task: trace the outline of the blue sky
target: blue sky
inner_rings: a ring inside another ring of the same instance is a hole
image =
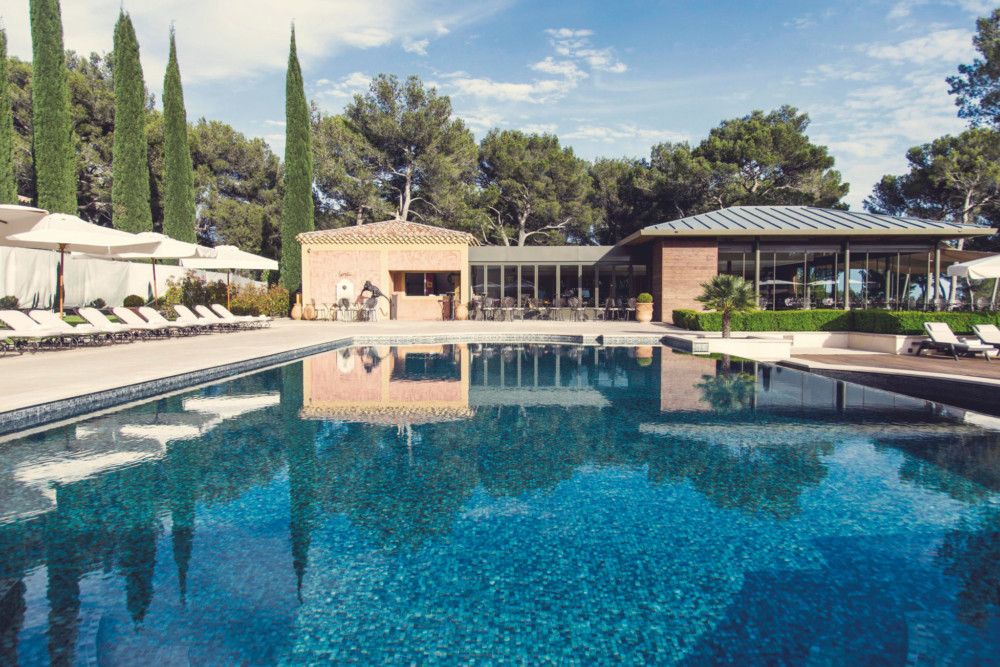
[[[454,109],[480,139],[490,127],[555,133],[582,158],[646,156],[654,142],[686,140],[696,143],[721,121],[788,103],[811,115],[810,139],[828,146],[852,191],[846,201],[856,210],[882,174],[903,172],[906,148],[964,129],[943,79],[976,57],[971,45],[976,17],[988,14],[995,5],[981,0],[843,0],[839,2],[606,1],[584,0],[542,2],[443,0],[242,0],[62,0],[66,45],[82,53],[109,51],[119,5],[130,12],[137,30],[148,88],[160,97],[170,22],[174,22],[189,120],[203,116],[227,122],[248,135],[264,137],[279,154],[283,153],[284,86],[289,24],[294,20],[308,97],[335,114],[379,72],[414,75],[451,97]],[[12,56],[31,58],[27,0],[8,0],[1,11]]]

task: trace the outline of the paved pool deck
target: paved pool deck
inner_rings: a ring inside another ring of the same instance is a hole
[[[645,337],[655,340],[680,329],[663,323],[530,321],[526,322],[447,322],[391,321],[366,323],[278,320],[270,328],[228,333],[217,333],[94,347],[82,346],[76,349],[43,350],[34,354],[9,353],[0,359],[0,413],[203,370],[324,344],[356,336],[380,336],[399,337],[427,335],[534,334]]]

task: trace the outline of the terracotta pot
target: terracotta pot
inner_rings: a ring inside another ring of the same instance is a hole
[[[639,359],[651,359],[653,356],[653,346],[640,346],[636,348],[636,357]]]
[[[302,317],[302,312],[301,299],[300,295],[296,295],[296,301],[292,308],[290,313],[290,317],[294,320],[300,320]]]
[[[647,323],[652,321],[653,313],[653,303],[636,303],[636,321],[639,322]]]
[[[311,304],[306,304],[302,309],[302,319],[307,320],[315,320],[317,317],[317,311],[315,307]]]
[[[460,303],[456,306],[455,319],[458,320],[464,321],[468,319],[468,309],[467,305],[463,303]]]

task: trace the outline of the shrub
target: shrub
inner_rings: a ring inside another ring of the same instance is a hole
[[[19,305],[19,300],[16,296],[8,295],[9,296],[0,297],[0,309],[11,310],[17,309]]]
[[[253,285],[234,285],[231,290],[230,310],[237,315],[257,315],[264,314],[274,317],[286,317],[290,308],[288,289],[276,285],[269,288],[260,287]]]
[[[762,311],[733,315],[733,327],[749,331],[850,331],[899,335],[924,333],[923,323],[934,321],[947,322],[955,333],[971,333],[974,324],[1000,324],[1000,313],[989,311],[931,312],[909,311],[861,310],[846,311],[819,309],[820,310]],[[710,312],[704,313],[691,310],[674,310],[673,321],[676,326],[695,331],[721,331],[721,314]]]
[[[128,308],[137,308],[142,306],[145,304],[145,300],[139,295],[132,294],[125,297],[123,301],[123,305]]]
[[[106,302],[101,298],[97,298],[88,304],[88,306],[99,310],[106,308]]]
[[[636,299],[636,303],[653,303],[653,296],[649,293],[643,292],[638,295]]]
[[[192,270],[185,273],[184,277],[180,279],[168,279],[167,284],[167,290],[164,296],[166,305],[182,304],[189,307],[200,305],[210,305],[214,303],[226,303],[226,285],[224,281],[209,282]]]

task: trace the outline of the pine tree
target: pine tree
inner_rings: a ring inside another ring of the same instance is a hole
[[[68,79],[63,42],[60,5],[58,0],[30,0],[30,8],[33,54],[33,119],[33,152],[38,206],[53,212],[77,214],[75,149],[73,137]]]
[[[17,204],[17,187],[14,163],[14,135],[11,94],[9,80],[9,69],[7,57],[6,34],[4,29],[0,26],[0,204]]]
[[[122,11],[114,30],[114,66],[115,124],[113,148],[112,221],[115,228],[134,233],[152,230],[147,139],[145,130],[146,116],[146,91],[139,56],[139,49],[130,17]]]
[[[164,207],[163,234],[190,243],[196,242],[195,225],[195,201],[193,164],[188,141],[187,125],[180,74],[177,61],[174,32],[171,28],[169,59],[164,82],[163,104],[164,134]]]
[[[281,284],[293,293],[301,287],[301,249],[295,238],[298,233],[314,230],[314,206],[312,197],[313,159],[310,144],[310,131],[309,112],[305,96],[302,75],[296,53],[294,26],[291,35],[290,50],[286,80],[286,134],[284,188],[281,229],[282,247],[280,270]]]

